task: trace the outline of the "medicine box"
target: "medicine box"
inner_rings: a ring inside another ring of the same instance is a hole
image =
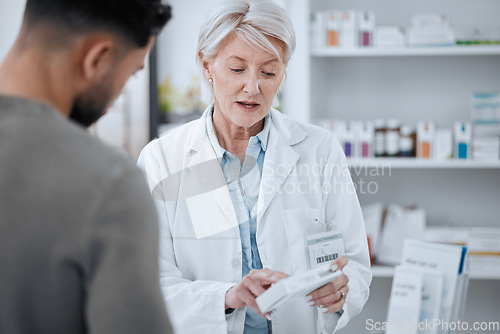
[[[375,23],[375,13],[368,11],[363,11],[358,13],[359,19],[359,40],[358,42],[360,47],[369,47],[374,45]]]
[[[453,158],[453,134],[451,129],[438,129],[436,132],[436,138],[434,148],[435,148],[434,153],[434,160],[445,160]]]
[[[404,29],[399,27],[391,26],[387,26],[385,27],[377,27],[375,34],[375,46],[380,47],[404,47],[406,44],[406,38]]]
[[[435,127],[434,123],[429,121],[427,122],[422,122],[422,121],[417,124],[417,157],[423,159],[431,159],[433,152],[433,148],[435,132]]]
[[[451,46],[455,45],[455,33],[453,29],[448,27],[438,28],[422,28],[410,27],[407,33],[408,45],[411,47],[439,46]]]
[[[325,13],[320,11],[315,12],[311,13],[311,44],[313,49],[318,49],[326,47],[327,43],[326,18],[327,20]]]
[[[343,11],[342,14],[341,24],[340,39],[340,46],[343,48],[353,48],[357,47],[358,43],[357,35],[356,12],[351,10],[349,11]]]
[[[326,31],[327,45],[329,47],[338,47],[339,45],[340,32],[341,22],[341,13],[338,11],[335,11],[327,13],[327,33]]]
[[[412,16],[412,27],[424,28],[433,27],[441,28],[442,27],[450,27],[450,21],[448,17],[442,14],[436,13],[432,13],[430,14],[416,14]]]

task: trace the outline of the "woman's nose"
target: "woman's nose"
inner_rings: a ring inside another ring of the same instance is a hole
[[[244,88],[244,92],[252,96],[259,94],[260,90],[260,86],[259,88],[260,81],[256,76],[250,75],[245,82]]]

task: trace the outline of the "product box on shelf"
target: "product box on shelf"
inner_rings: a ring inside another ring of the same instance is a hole
[[[396,265],[400,263],[402,253],[404,248],[405,239],[422,239],[426,224],[426,211],[421,208],[406,208],[393,204],[389,204],[378,243],[377,256],[377,261],[382,264],[391,265]]]
[[[425,28],[434,27],[438,28],[443,27],[450,27],[450,20],[446,15],[437,13],[431,13],[427,14],[414,14],[412,17],[412,27]]]
[[[341,13],[338,11],[333,11],[328,13],[327,12],[326,29],[326,33],[327,47],[338,47],[340,42],[340,37],[341,17]]]
[[[320,11],[315,12],[311,13],[310,24],[311,22],[310,30],[311,28],[311,44],[312,48],[322,48],[326,47],[327,43],[326,28],[326,16],[324,12]]]
[[[374,125],[373,127],[373,122],[369,121],[358,121],[353,123],[354,132],[355,138],[355,156],[363,158],[368,158],[373,157]]]
[[[469,233],[469,227],[445,226],[427,226],[425,230],[423,240],[429,242],[445,243],[450,244],[462,245],[466,245]]]
[[[361,207],[366,231],[367,237],[369,241],[369,248],[370,258],[372,265],[376,258],[380,233],[381,231],[385,208],[382,202],[378,202],[368,205],[364,205]]]
[[[416,135],[413,129],[410,126],[404,125],[400,127],[399,150],[399,155],[406,158],[415,157],[416,148],[415,139]]]
[[[500,45],[500,28],[483,27],[479,28],[475,27],[457,27],[456,30],[456,45]]]
[[[363,11],[358,13],[359,19],[359,47],[370,47],[374,45],[375,21],[375,13],[368,11]]]
[[[428,121],[430,122],[419,122],[417,125],[417,157],[423,159],[431,159],[433,155],[433,149],[435,133],[435,123]]]
[[[384,27],[377,27],[375,33],[375,41],[374,43],[376,47],[383,48],[400,48],[406,46],[406,34],[404,28],[393,26],[388,26]]]
[[[471,272],[482,273],[492,273],[500,275],[500,228],[495,228],[473,227],[470,230],[467,242],[469,250],[469,267]]]
[[[341,21],[340,42],[340,47],[345,48],[354,48],[358,46],[358,41],[357,34],[358,28],[356,22],[356,12],[351,10],[342,11]]]
[[[500,92],[494,92],[490,93],[487,92],[483,93],[475,93],[472,98],[471,103],[471,113],[472,133],[473,137],[472,142],[472,155],[475,160],[491,160],[498,161],[500,158]]]
[[[353,122],[347,121],[335,121],[334,128],[333,132],[339,141],[342,147],[347,158],[355,157],[356,155],[355,131],[353,127]]]
[[[453,158],[453,134],[451,129],[437,129],[436,132],[434,156],[434,160],[445,160]]]
[[[470,159],[470,148],[472,136],[471,126],[469,122],[455,122],[454,133],[455,138],[454,151],[454,157],[458,159]]]
[[[391,294],[389,300],[389,306],[387,318],[387,323],[392,324],[404,323],[413,324],[419,323],[421,312],[421,307],[423,284],[423,274],[402,266],[396,266],[391,289]],[[384,334],[416,333],[416,330],[412,332],[410,328],[404,331],[397,326],[388,326],[388,327]]]
[[[459,320],[454,317],[454,307],[460,303],[462,292],[457,289],[463,279],[465,258],[467,249],[463,246],[432,243],[415,240],[406,240],[400,266],[405,266],[430,272],[442,275],[444,284],[442,284],[443,289],[441,295],[433,295],[432,299],[441,301],[440,319],[444,319],[446,322]],[[428,286],[430,290],[434,287]],[[425,320],[421,318],[420,321]]]
[[[451,46],[455,45],[455,31],[451,28],[449,19],[444,14],[417,14],[412,16],[412,25],[408,30],[408,45],[412,47],[439,46]]]
[[[410,27],[407,33],[408,45],[411,47],[423,47],[446,46],[451,46],[455,45],[455,33],[453,29],[448,27],[438,28],[422,28]]]
[[[477,137],[472,140],[472,156],[474,160],[485,161],[500,161],[500,137]]]

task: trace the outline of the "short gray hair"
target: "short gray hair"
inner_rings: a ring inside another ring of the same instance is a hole
[[[197,56],[198,63],[200,51],[205,56],[211,58],[216,56],[222,41],[233,33],[237,36],[253,45],[276,55],[286,65],[294,51],[296,45],[294,29],[290,20],[284,9],[271,0],[225,0],[210,13],[201,27],[198,41]],[[201,98],[207,105],[213,103],[213,95],[211,86],[204,79],[202,66],[200,66],[202,75],[201,86]],[[273,37],[283,42],[285,46],[283,60],[275,48],[266,37]]]

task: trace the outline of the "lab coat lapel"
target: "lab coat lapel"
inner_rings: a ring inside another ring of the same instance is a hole
[[[238,227],[238,222],[223,172],[220,166],[220,157],[217,156],[206,133],[205,119],[207,112],[201,119],[198,126],[194,128],[191,139],[188,155],[189,156],[185,172],[191,174],[182,178],[187,181],[181,185],[184,190],[187,198],[199,197],[200,201],[194,199],[190,201],[197,204],[190,208],[191,218],[193,219],[194,210],[200,212],[198,219],[203,219],[205,224],[211,224],[211,227],[202,227],[203,231],[199,233],[197,232],[197,237],[206,237],[225,230]],[[210,217],[210,221],[205,221],[206,217]]]
[[[272,201],[280,190],[287,178],[295,167],[300,155],[293,149],[293,145],[303,140],[306,136],[305,132],[292,122],[277,111],[271,109],[272,122],[269,137],[268,147],[266,151],[262,174],[262,178],[258,202],[258,213],[257,220],[259,223]]]

